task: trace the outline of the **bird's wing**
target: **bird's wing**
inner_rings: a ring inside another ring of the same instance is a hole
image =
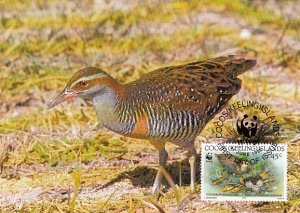
[[[126,85],[130,94],[129,95],[132,99],[142,104],[145,103],[152,106],[163,105],[174,108],[179,111],[181,110],[192,111],[202,116],[207,115],[208,120],[221,109],[228,101],[232,96],[238,92],[241,86],[241,80],[237,78],[237,76],[255,65],[255,60],[236,59],[232,56],[227,57],[223,57],[176,66],[161,68],[153,71],[145,75],[139,79]]]

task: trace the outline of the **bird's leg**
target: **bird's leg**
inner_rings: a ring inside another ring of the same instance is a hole
[[[196,151],[194,147],[193,146],[191,147],[186,148],[187,152],[188,150],[187,156],[189,161],[190,167],[191,179],[190,183],[191,189],[191,193],[194,193],[196,189],[195,190],[196,178]]]
[[[167,162],[168,156],[168,155],[165,149],[165,143],[159,142],[151,142],[151,143],[159,152],[159,164],[160,166],[157,173],[152,189],[152,193],[154,194],[158,194],[159,192],[162,176],[162,174],[161,167],[165,168]]]
[[[152,193],[154,194],[158,194],[159,192],[162,176],[162,174],[161,167],[165,168],[168,156],[167,152],[165,150],[161,150],[160,152],[159,150],[159,164],[160,166],[157,173],[152,189]]]

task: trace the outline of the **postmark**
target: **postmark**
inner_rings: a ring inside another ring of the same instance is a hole
[[[215,135],[217,139],[224,142],[239,143],[275,143],[281,140],[279,136],[280,136],[280,124],[277,117],[271,109],[270,107],[259,102],[250,100],[241,100],[233,103],[227,107],[225,107],[217,118],[215,122]]]
[[[256,144],[250,143],[225,143],[221,144],[213,143],[202,143],[201,148],[202,159],[201,162],[201,196],[202,200],[229,201],[287,201],[287,144],[279,144],[261,143]]]

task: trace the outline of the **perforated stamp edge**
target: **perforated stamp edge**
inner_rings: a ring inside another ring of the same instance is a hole
[[[283,166],[284,164],[283,173],[284,171],[283,177],[283,181],[284,187],[283,191],[282,196],[278,197],[271,197],[257,196],[253,197],[247,196],[249,197],[235,196],[206,196],[206,192],[204,190],[204,176],[206,171],[204,170],[208,167],[205,167],[204,162],[206,157],[206,153],[204,149],[205,144],[206,145],[217,145],[225,147],[232,146],[242,146],[240,145],[249,146],[264,146],[269,147],[275,144],[271,144],[261,143],[254,144],[250,144],[230,143],[202,143],[201,146],[201,169],[201,200],[208,201],[227,201],[246,202],[251,201],[256,202],[260,201],[277,202],[282,202],[287,201],[287,169],[288,161],[287,163],[288,155],[287,157],[288,152],[287,151],[288,147],[286,143],[282,143],[276,144],[274,145],[280,145],[284,147],[284,151],[282,151],[283,155]]]

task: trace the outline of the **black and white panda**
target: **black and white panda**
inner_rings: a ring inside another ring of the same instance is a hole
[[[252,137],[256,134],[258,126],[258,120],[257,116],[254,115],[251,119],[246,113],[243,117],[243,119],[238,119],[237,124],[237,129],[239,134],[244,136],[248,138]]]

